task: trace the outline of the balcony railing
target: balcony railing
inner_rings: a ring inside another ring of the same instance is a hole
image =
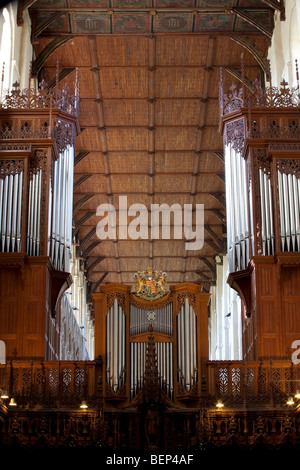
[[[10,397],[14,397],[20,407],[27,407],[31,408],[40,407],[49,409],[54,408],[77,409],[82,400],[86,401],[92,409],[96,407],[101,394],[99,388],[99,380],[100,372],[96,361],[48,361],[42,362],[12,361],[4,365],[0,364],[0,390],[6,390]],[[208,369],[206,391],[209,402],[213,408],[217,399],[221,399],[226,407],[249,408],[264,407],[268,408],[286,406],[287,398],[294,395],[299,386],[300,380],[299,367],[287,361],[262,362],[224,361],[209,361],[207,365]]]
[[[208,393],[211,397],[215,397],[222,400],[226,405],[240,405],[249,407],[254,406],[263,406],[286,405],[287,398],[293,395],[299,387],[300,381],[299,367],[288,361],[260,362],[256,361],[244,363],[243,361],[219,361],[219,362],[208,362]]]
[[[87,362],[83,361],[73,362],[69,361],[57,362],[59,361],[33,362],[12,361],[4,365],[0,365],[0,389],[7,391],[9,397],[13,397],[17,403],[18,407],[27,407],[31,408],[40,407],[49,409],[54,408],[65,408],[69,409],[78,408],[82,400],[90,402],[90,406],[94,404],[97,397],[97,389],[96,362],[92,361]]]

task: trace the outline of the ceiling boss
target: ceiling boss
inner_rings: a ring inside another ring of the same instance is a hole
[[[153,270],[150,266],[144,271],[139,271],[133,275],[136,283],[136,290],[135,295],[141,299],[146,300],[157,300],[165,296],[169,292],[166,280],[167,274],[164,272],[157,270]]]

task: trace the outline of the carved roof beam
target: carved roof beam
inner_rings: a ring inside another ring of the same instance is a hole
[[[194,176],[192,180],[191,193],[191,197],[195,196],[199,187],[199,179],[198,177],[200,173],[201,163],[201,152],[203,148],[203,144],[207,111],[208,107],[208,103],[209,91],[211,83],[211,74],[215,53],[215,47],[216,43],[215,39],[212,35],[209,39],[208,43],[204,73],[202,85],[202,90],[199,107],[198,127],[197,134],[196,149],[195,147],[197,157],[195,160],[193,172]],[[184,283],[185,275],[187,268],[188,258],[186,257],[183,263],[182,276],[182,280]]]
[[[88,277],[97,265],[105,259],[105,257],[98,257],[87,267],[86,272],[86,276],[88,279]]]
[[[92,174],[87,174],[80,177],[80,178],[75,181],[74,180],[73,189],[75,189],[76,188],[92,176]]]
[[[254,92],[255,88],[251,80],[247,77],[241,74],[238,69],[231,67],[225,67],[225,70],[228,72],[238,80],[243,83],[245,84],[245,86],[250,90],[248,91]]]
[[[216,278],[216,266],[211,263],[207,258],[203,257],[199,257],[199,260],[205,264],[208,267],[212,274],[212,280],[215,280]]]
[[[74,166],[75,166],[89,154],[91,152],[86,151],[84,152],[79,152],[76,156],[74,160]]]
[[[212,279],[200,271],[196,271],[195,273],[200,277],[200,282],[196,282],[196,284],[201,284],[204,291],[209,292],[210,288],[210,286],[215,285],[216,281]]]
[[[201,271],[195,271],[195,273],[201,277],[206,281],[210,282],[211,281],[211,277],[208,276]]]
[[[217,157],[223,162],[224,162],[224,156],[223,151],[217,151],[215,152],[214,152]]]
[[[212,196],[220,202],[225,209],[226,207],[226,201],[225,194],[223,193],[219,193],[213,192],[215,193],[210,193],[211,197]]]
[[[209,225],[205,224],[204,227],[204,228],[208,234],[212,237],[217,244],[220,250],[222,251],[223,245],[222,239],[213,231]]]
[[[155,141],[156,137],[155,128],[155,118],[156,76],[156,41],[155,36],[150,35],[148,42],[148,89],[148,129],[152,132],[149,132],[148,145],[149,159],[148,157],[149,167],[148,173],[149,177],[149,193],[151,196],[151,200],[154,204],[155,180]],[[151,242],[148,244],[149,248],[149,265],[153,266],[152,265],[153,255],[153,243]]]
[[[217,173],[216,175],[221,181],[225,183],[225,174],[223,173]]]
[[[56,49],[57,49],[62,45],[69,41],[69,40],[73,38],[74,37],[70,35],[68,36],[58,36],[49,43],[40,53],[33,62],[32,65],[32,71],[31,69],[32,76],[37,76],[37,75],[46,61]]]
[[[37,38],[46,28],[54,22],[61,16],[65,14],[65,11],[58,11],[50,17],[39,25],[40,26],[36,27],[32,28],[32,35],[31,40],[33,44],[37,44],[38,42]]]
[[[51,89],[55,88],[57,81],[58,83],[60,82],[67,76],[76,69],[73,67],[68,67],[70,68],[65,68],[59,73],[58,80],[56,80],[56,77],[50,80],[48,84],[48,88]]]
[[[23,3],[23,10],[24,10],[33,6],[35,2],[36,4],[37,0],[24,0]]]
[[[86,195],[84,196],[74,204],[73,211],[73,217],[74,217],[80,208],[88,201],[94,197],[93,193],[92,195]]]
[[[271,30],[263,24],[257,20],[245,11],[242,9],[233,7],[230,11],[231,12],[243,19],[253,26],[257,28],[258,30],[271,39],[272,37],[272,30]]]
[[[218,209],[209,209],[209,211],[216,215],[222,222],[222,223],[226,228],[226,215],[225,215]]]
[[[106,180],[106,193],[108,198],[108,202],[113,203],[113,195],[111,177],[110,167],[108,155],[108,151],[107,136],[105,124],[104,113],[104,109],[102,96],[102,92],[100,76],[100,67],[98,61],[99,54],[97,48],[97,42],[95,36],[88,36],[89,45],[89,49],[91,60],[92,68],[91,68],[96,96],[95,102],[97,103],[97,119],[96,123],[99,127],[98,128],[100,135],[101,149],[104,159],[104,163],[105,173],[107,177]],[[119,257],[118,241],[116,239],[114,244],[115,248],[118,267],[118,271],[121,272]],[[120,282],[122,281],[120,276]]]
[[[81,227],[88,219],[94,215],[95,215],[95,211],[89,211],[85,213],[85,214],[79,221],[75,223],[75,227],[74,231],[73,236],[76,236],[78,233]]]
[[[269,63],[267,58],[266,57],[257,46],[256,44],[252,42],[249,38],[239,37],[232,37],[231,39],[243,47],[249,52],[251,53],[254,58],[255,58],[266,75],[267,80],[269,80]]]
[[[219,253],[220,249],[218,245],[215,244],[212,240],[208,239],[209,240],[205,240],[205,244],[206,243],[217,252],[215,253]]]
[[[85,246],[88,242],[96,233],[96,227],[93,227],[88,233],[80,242],[79,246],[79,250],[83,253],[84,250],[83,250]],[[80,255],[82,256],[82,254]]]
[[[101,240],[93,242],[87,247],[89,248],[86,248],[82,255],[82,256],[85,260],[89,254],[90,254],[92,250],[98,246],[101,242]]]
[[[91,288],[91,293],[94,293],[101,284],[108,274],[108,272],[105,272],[101,277],[96,283],[93,283],[93,286]]]
[[[284,1],[282,0],[276,1],[278,0],[262,0],[262,2],[274,9],[280,12],[280,20],[283,21],[286,19]]]

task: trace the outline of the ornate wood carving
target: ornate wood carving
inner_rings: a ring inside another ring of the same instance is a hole
[[[254,157],[254,164],[257,169],[261,169],[268,177],[269,179],[271,176],[271,161],[269,157],[268,159],[267,153],[265,149],[254,149],[253,153]]]
[[[277,160],[277,169],[282,173],[295,175],[298,178],[300,178],[300,159],[279,159],[281,160]]]
[[[146,301],[138,299],[134,294],[130,294],[130,303],[136,307],[138,308],[148,310],[146,309],[156,310],[164,307],[170,303],[171,303],[173,299],[171,291],[169,294],[164,297],[160,300],[156,301]]]
[[[184,304],[185,303],[185,299],[188,298],[190,304],[193,308],[195,311],[196,299],[196,295],[189,292],[184,292],[182,293],[178,293],[177,296],[177,313]]]
[[[288,151],[299,152],[300,150],[300,143],[294,142],[271,142],[268,147],[269,154],[270,153],[273,151]]]
[[[113,304],[116,297],[118,304],[121,308],[122,308],[125,313],[126,311],[126,296],[123,294],[119,292],[115,292],[107,294],[106,299],[106,305],[107,311]]]
[[[0,160],[0,178],[3,179],[7,176],[9,175],[20,174],[24,169],[24,160],[22,159],[18,159],[14,160]]]
[[[253,229],[256,230],[257,240],[257,252],[260,256],[263,252],[262,244],[261,221],[261,214],[260,193],[260,189],[259,170],[260,168],[264,169],[266,161],[265,151],[262,149],[254,149],[253,151],[254,169],[254,173],[253,177],[254,183],[254,192],[253,196],[255,200],[255,212],[256,210],[254,221],[255,219],[256,227]]]
[[[231,287],[237,291],[244,303],[246,310],[246,314],[249,318],[251,315],[251,270],[247,269],[241,271],[230,273],[228,278],[228,282]]]

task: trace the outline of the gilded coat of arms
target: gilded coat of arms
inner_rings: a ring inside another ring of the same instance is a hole
[[[144,271],[139,271],[135,273],[134,277],[136,284],[136,290],[135,295],[140,298],[144,300],[156,300],[161,298],[168,293],[168,289],[166,280],[167,274],[164,272],[158,270],[154,270],[149,266],[148,269]]]

